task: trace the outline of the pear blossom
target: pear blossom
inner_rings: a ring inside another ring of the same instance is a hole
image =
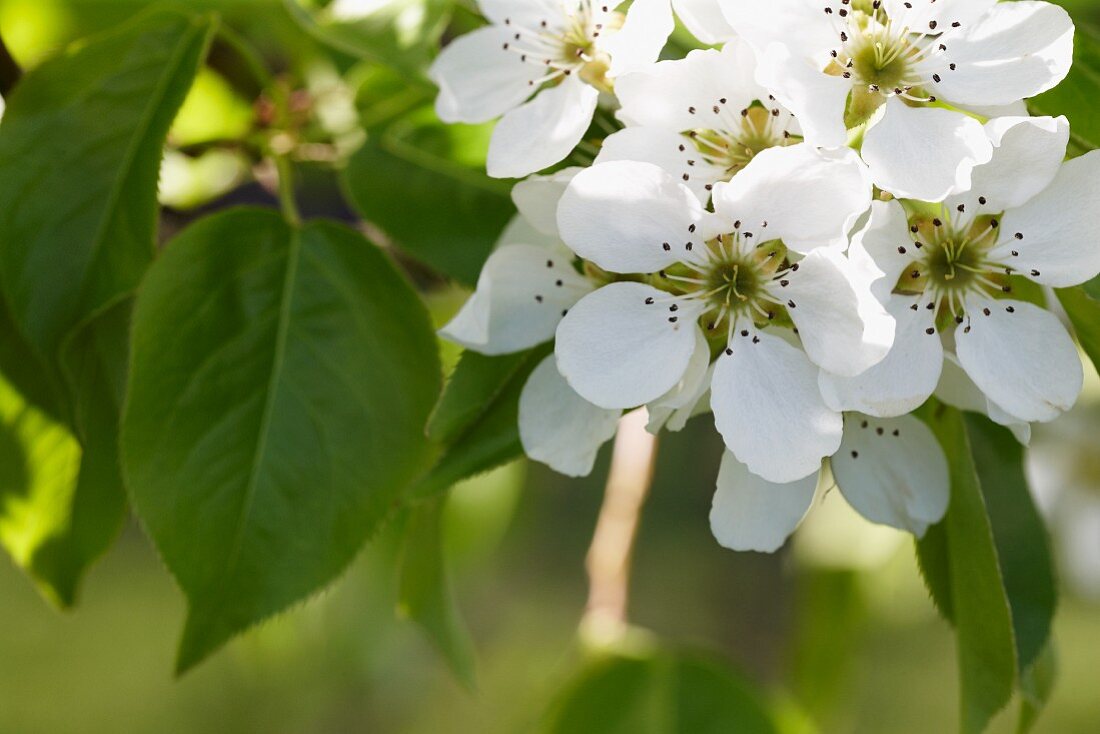
[[[611,91],[613,77],[656,60],[674,26],[669,0],[635,0],[625,14],[615,10],[620,3],[601,3],[590,0],[479,0],[480,10],[491,23],[457,39],[442,50],[428,74],[440,89],[435,108],[444,122],[482,123],[501,117],[492,135],[487,164],[489,176],[514,179],[548,167],[564,159],[581,140],[593,118],[601,92]]]
[[[714,212],[707,211],[693,192],[680,180],[653,164],[627,161],[600,163],[575,175],[560,202],[557,221],[563,241],[584,260],[620,277],[580,299],[557,326],[555,351],[561,376],[587,401],[607,409],[625,409],[655,401],[680,384],[703,340],[718,354],[708,385],[715,422],[730,451],[754,473],[771,482],[790,482],[810,475],[841,445],[841,414],[825,405],[817,382],[820,369],[848,376],[859,374],[886,356],[892,337],[892,321],[883,313],[869,317],[857,292],[859,282],[841,253],[852,225],[870,205],[870,186],[857,156],[850,150],[823,152],[806,145],[764,150],[731,182],[714,186]]]
[[[1078,350],[1057,316],[1033,302],[1042,296],[1041,286],[1059,288],[1080,284],[1100,274],[1100,248],[1095,243],[1100,224],[1100,154],[1093,152],[1063,163],[1069,128],[1064,118],[999,118],[986,125],[997,146],[991,162],[974,170],[974,188],[929,210],[925,207],[907,208],[897,201],[875,202],[867,227],[853,241],[850,256],[862,268],[876,273],[872,289],[898,321],[893,351],[875,367],[855,377],[820,376],[825,401],[835,409],[853,409],[884,416],[902,414],[922,403],[940,384],[946,353],[985,396],[984,411],[994,420],[1005,425],[1052,420],[1073,405],[1082,388],[1083,375]]]
[[[606,137],[594,164],[623,159],[654,163],[683,181],[706,203],[715,183],[728,180],[747,165],[757,153],[768,148],[797,143],[802,133],[790,112],[783,108],[755,80],[755,57],[749,45],[734,39],[721,49],[693,50],[683,60],[663,61],[624,75],[616,81],[616,93],[621,105],[617,116],[627,127]]]
[[[849,0],[770,0],[766,2],[721,1],[728,22],[759,54],[757,79],[796,115],[808,141],[826,147],[845,145],[850,128],[869,122],[861,149],[875,184],[899,197],[936,201],[969,188],[972,169],[990,160],[992,149],[979,121],[963,112],[971,109],[988,116],[1058,85],[1071,67],[1074,26],[1067,12],[1056,5],[1031,0],[997,3],[993,0],[881,0],[854,3]]]
[[[906,531],[920,537],[945,515],[949,502],[949,475],[946,459],[936,438],[925,424],[911,416],[883,420],[850,412],[844,416],[843,443],[830,461],[833,478],[848,504],[869,521]],[[721,545],[734,550],[772,552],[780,548],[807,515],[826,473],[814,473],[792,482],[772,483],[754,474],[728,450],[722,459],[710,516],[712,532]]]

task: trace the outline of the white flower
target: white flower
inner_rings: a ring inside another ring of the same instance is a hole
[[[829,462],[839,490],[850,505],[868,520],[923,536],[928,527],[943,518],[949,502],[949,477],[946,459],[934,435],[922,422],[911,416],[892,419],[877,419],[853,413],[845,415],[843,444]],[[719,543],[730,549],[772,552],[778,549],[798,526],[811,507],[820,481],[817,472],[793,482],[779,483],[769,482],[752,473],[731,452],[726,452],[722,461],[710,516],[712,531]]]
[[[609,272],[629,275],[586,296],[569,311],[557,329],[556,354],[561,374],[581,396],[600,407],[625,409],[655,401],[681,383],[703,336],[719,355],[709,386],[716,424],[731,451],[754,473],[778,483],[810,476],[841,443],[841,415],[825,406],[816,381],[819,369],[855,376],[885,356],[892,337],[892,323],[865,320],[853,275],[840,251],[847,243],[846,233],[870,204],[870,188],[858,157],[850,150],[823,153],[805,145],[764,150],[731,183],[714,186],[715,213],[707,212],[690,188],[653,164],[623,161],[603,163],[575,175],[559,205],[558,221],[562,239],[582,258]]]
[[[1069,129],[1064,118],[1000,118],[987,125],[997,146],[992,162],[974,171],[975,188],[942,204],[935,215],[916,208],[910,216],[900,202],[875,202],[867,228],[853,242],[849,257],[878,276],[873,288],[897,320],[896,344],[886,359],[862,375],[846,379],[822,375],[822,389],[828,403],[835,409],[855,409],[879,415],[896,415],[915,408],[937,388],[946,348],[956,354],[960,366],[988,400],[985,412],[1000,423],[1050,421],[1073,405],[1082,387],[1083,375],[1077,348],[1057,317],[1026,298],[1042,297],[1038,286],[1066,287],[1085,282],[1100,273],[1100,249],[1095,242],[1100,226],[1100,154],[1090,153],[1062,164]]]
[[[727,181],[760,151],[797,142],[801,132],[790,113],[777,104],[754,79],[755,59],[752,50],[742,41],[731,41],[721,50],[694,50],[683,60],[657,62],[646,69],[623,75],[615,84],[621,107],[618,116],[628,127],[607,137],[594,163],[624,160],[654,163],[684,182],[706,203],[715,182]]]
[[[727,20],[759,53],[758,80],[797,116],[808,141],[828,147],[846,144],[847,128],[872,120],[861,149],[876,184],[900,197],[937,201],[969,187],[971,169],[989,160],[991,148],[977,121],[960,112],[928,105],[944,101],[960,109],[1008,106],[1052,88],[1066,76],[1072,62],[1073,24],[1065,10],[1047,3],[1028,1],[998,3],[988,0],[879,0],[856,5],[843,0],[769,0],[765,2],[722,0]],[[884,105],[880,120],[871,118]]]
[[[580,141],[591,122],[601,91],[610,91],[611,77],[656,60],[674,26],[668,0],[635,0],[626,16],[615,11],[616,3],[603,4],[589,0],[479,0],[480,8],[491,24],[460,37],[443,50],[428,73],[440,89],[436,105],[438,116],[446,122],[481,123],[503,116],[492,136],[487,165],[490,176],[503,178],[524,176],[562,161]]]

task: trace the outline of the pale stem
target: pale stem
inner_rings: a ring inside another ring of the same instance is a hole
[[[652,483],[656,453],[656,438],[645,429],[648,417],[644,410],[636,410],[621,419],[615,441],[611,468],[593,538],[586,560],[589,582],[589,596],[584,617],[581,624],[582,633],[596,640],[607,641],[620,638],[627,631],[627,613],[631,560],[642,508]]]

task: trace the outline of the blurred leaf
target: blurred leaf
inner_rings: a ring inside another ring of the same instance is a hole
[[[603,655],[585,666],[558,697],[552,706],[543,731],[547,734],[742,734],[773,734],[777,729],[770,713],[753,689],[724,665],[693,655],[660,650],[636,656]]]
[[[157,218],[156,207],[157,174],[166,133],[195,76],[213,30],[213,21],[173,12],[150,12],[119,30],[81,46],[30,71],[10,98],[0,141],[0,259],[5,294],[14,323],[50,368],[66,336],[116,299],[133,290],[152,259]]]
[[[123,425],[123,461],[136,510],[189,600],[189,612],[177,664],[183,672],[241,630],[314,592],[342,571],[428,458],[423,429],[441,384],[437,345],[423,304],[383,254],[355,232],[330,223],[310,223],[299,231],[268,210],[233,210],[202,220],[175,239],[149,272],[134,309],[132,366]]]
[[[494,357],[472,356],[466,351],[434,412],[429,430],[448,439],[443,452],[429,473],[416,484],[409,496],[416,498],[430,497],[446,490],[459,481],[502,465],[524,455],[518,429],[518,405],[521,392],[532,371],[551,350],[548,344],[519,354]]]
[[[933,594],[942,594],[949,590],[949,605],[956,630],[961,702],[961,731],[965,734],[977,734],[985,730],[993,716],[1009,702],[1013,692],[1016,670],[1013,624],[998,557],[998,551],[968,439],[966,422],[959,410],[941,405],[927,420],[947,455],[951,478],[951,499],[948,511],[942,523],[943,531],[918,541],[918,552],[940,559],[946,554],[947,563],[922,563],[926,579],[934,568]],[[945,540],[945,547],[925,546]],[[948,578],[939,577],[946,572]]]
[[[1065,115],[1071,123],[1071,139],[1073,146],[1083,153],[1100,146],[1100,63],[1100,36],[1094,28],[1077,20],[1075,24],[1076,29],[1074,41],[1074,62],[1066,79],[1053,89],[1030,100],[1029,107],[1033,114],[1054,116]]]
[[[1024,451],[1009,430],[977,414],[966,413],[966,425],[973,456],[995,541],[999,563],[1011,612],[1019,671],[1026,671],[1037,659],[1050,640],[1052,622],[1057,601],[1053,564],[1047,532],[1033,500],[1024,471]]]
[[[367,142],[350,160],[344,177],[350,200],[362,217],[382,229],[399,247],[440,272],[468,285],[475,284],[482,266],[503,229],[515,213],[507,184],[489,178],[483,171],[489,128],[485,126],[442,125],[431,108],[425,108],[383,131],[369,137]]]
[[[1090,295],[1086,288],[1092,285],[1091,283],[1083,287],[1056,290],[1058,298],[1070,319],[1082,348],[1096,367],[1100,370],[1100,301]]]
[[[456,605],[447,571],[444,554],[443,535],[444,497],[412,507],[406,531],[402,558],[399,608],[403,614],[421,626],[448,663],[456,677],[470,690],[476,689],[475,658],[474,646]]]
[[[424,79],[424,73],[450,17],[451,0],[332,0],[328,3],[309,0],[284,0],[288,11],[306,32],[336,50],[357,57],[366,58],[398,70],[409,79]]]
[[[917,541],[916,545],[918,566],[923,580],[933,603],[937,610],[949,623],[954,624],[954,612],[951,585],[950,566],[946,523],[941,522],[928,528],[924,536]]]
[[[1017,734],[1027,734],[1035,725],[1052,692],[1057,678],[1058,666],[1054,645],[1051,640],[1021,677],[1021,703]]]

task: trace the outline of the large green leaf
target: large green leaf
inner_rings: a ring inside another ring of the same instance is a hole
[[[777,730],[772,716],[753,689],[725,666],[704,657],[655,649],[636,655],[604,655],[586,665],[560,694],[548,714],[544,728],[546,734],[752,734],[774,734]]]
[[[961,704],[961,729],[964,734],[977,734],[984,731],[992,717],[1008,703],[1012,695],[1017,671],[1013,623],[1002,575],[996,542],[971,451],[966,423],[959,410],[939,405],[927,418],[947,457],[950,469],[951,497],[942,532],[928,535],[918,543],[918,552],[938,560],[921,564],[927,579],[931,573],[935,581],[930,586],[936,594],[948,594],[948,604],[956,630]]]
[[[1100,370],[1100,301],[1086,290],[1087,286],[1057,290],[1058,298],[1070,319],[1082,348],[1096,367]]]
[[[507,184],[488,178],[483,171],[489,130],[486,126],[442,125],[431,108],[424,108],[399,123],[370,136],[366,144],[350,159],[344,178],[350,200],[362,216],[386,232],[403,250],[444,274],[470,286],[476,282],[481,267],[503,229],[515,212]]]
[[[460,360],[429,423],[430,436],[446,444],[429,473],[418,482],[409,495],[418,498],[431,497],[444,491],[459,481],[502,465],[524,455],[518,431],[518,405],[521,392],[530,374],[549,352],[551,346],[546,345],[519,354],[489,357],[466,352]]]
[[[421,626],[446,660],[457,677],[470,690],[476,686],[474,646],[456,605],[446,567],[443,524],[445,498],[441,497],[408,509],[410,515],[406,528],[401,566],[399,607],[401,612]]]
[[[1077,21],[1074,43],[1074,63],[1066,79],[1053,89],[1031,100],[1028,105],[1034,114],[1055,116],[1066,115],[1070,121],[1073,147],[1082,152],[1100,147],[1100,59],[1100,37],[1095,28]]]
[[[412,477],[423,470],[428,451],[423,429],[441,385],[437,346],[425,309],[405,280],[379,250],[349,229],[323,222],[294,229],[272,212],[237,209],[202,220],[179,236],[150,270],[135,305],[128,400],[123,419],[123,463],[135,508],[188,599],[189,611],[178,662],[181,671],[192,666],[240,630],[306,596],[335,578],[376,528]]]
[[[196,74],[214,28],[212,20],[165,11],[146,14],[127,26],[46,62],[26,75],[9,101],[0,136],[0,262],[4,292],[14,323],[49,368],[55,363],[65,338],[99,311],[133,290],[153,257],[157,217],[156,196],[158,171],[166,133]]]

